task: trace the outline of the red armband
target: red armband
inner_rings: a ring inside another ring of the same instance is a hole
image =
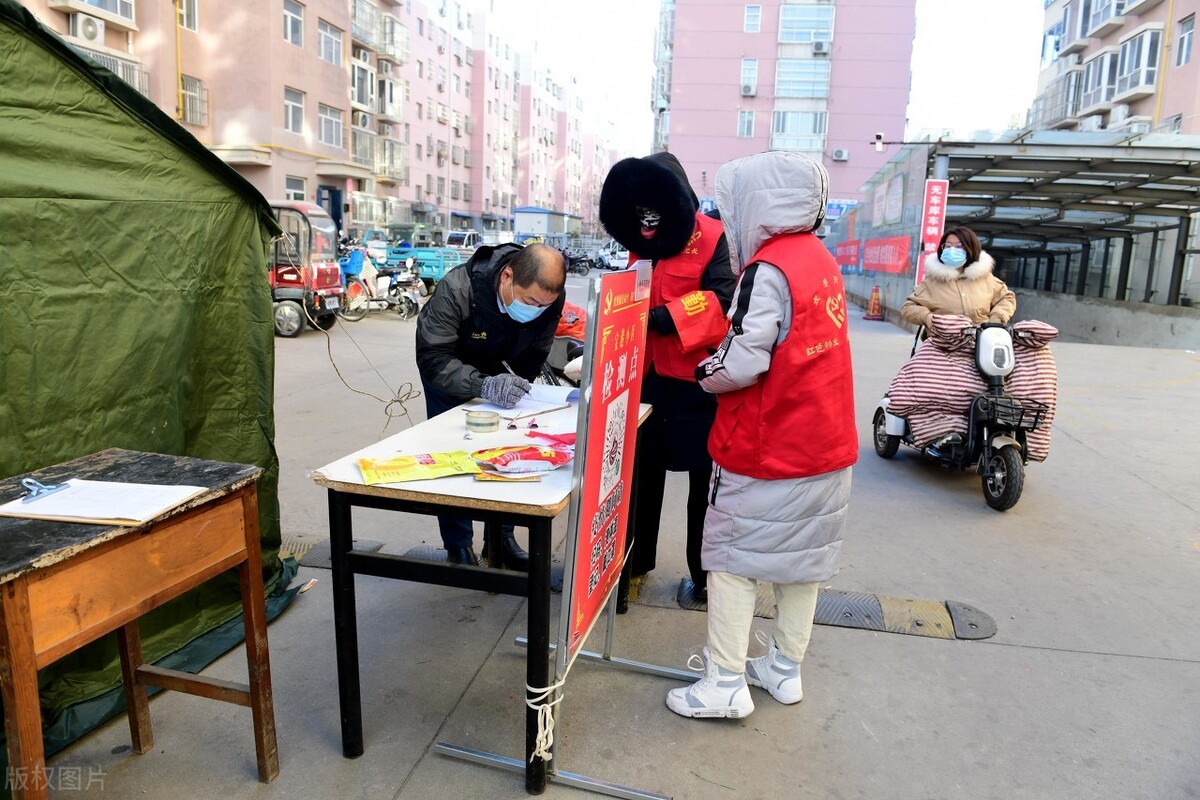
[[[666,308],[676,326],[681,351],[686,352],[716,345],[723,339],[728,329],[728,323],[715,293],[708,291],[695,291],[667,304]]]

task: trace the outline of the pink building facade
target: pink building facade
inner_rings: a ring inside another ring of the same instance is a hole
[[[489,13],[472,14],[466,2],[403,0],[177,0],[178,4],[133,0],[23,0],[47,27],[139,89],[271,199],[305,199],[326,206],[340,226],[358,234],[374,227],[403,238],[437,242],[447,229],[474,228],[501,239],[512,237],[514,207],[531,204],[578,215],[584,193],[581,100],[569,101],[563,87],[566,75],[550,80],[550,64],[522,71],[517,42],[497,34]]]
[[[1055,0],[1045,8],[1045,26],[1038,94],[1029,113],[1028,126],[1037,129],[1053,129],[1200,134],[1200,56],[1193,44],[1199,0]]]
[[[860,188],[885,162],[888,154],[874,151],[876,133],[896,142],[902,138],[910,86],[910,64],[915,26],[915,0],[884,3],[873,0],[744,3],[703,0],[665,0],[661,14],[656,57],[658,69],[653,107],[656,113],[655,148],[671,150],[681,160],[702,203],[711,201],[716,170],[730,159],[768,150],[795,150],[823,162],[831,178],[831,200],[855,201],[861,197]]]

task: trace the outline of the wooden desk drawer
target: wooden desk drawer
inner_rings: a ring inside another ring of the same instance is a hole
[[[246,559],[245,530],[241,491],[176,518],[171,518],[147,532],[121,537],[46,570],[31,574],[28,586],[35,651],[39,669],[88,642],[123,625]]]

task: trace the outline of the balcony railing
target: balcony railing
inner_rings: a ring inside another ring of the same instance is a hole
[[[149,73],[137,63],[118,58],[82,47],[73,46],[77,52],[111,71],[143,95],[149,96]]]
[[[364,130],[351,129],[351,160],[356,164],[373,168],[375,164],[377,141],[377,135]]]
[[[1054,128],[1065,122],[1073,122],[1078,115],[1079,101],[1079,72],[1075,71],[1060,76],[1047,85],[1046,90],[1035,99],[1030,111],[1028,125],[1036,129],[1047,129]]]
[[[365,0],[354,0],[352,7],[351,28],[352,38],[362,44],[374,49],[379,46],[381,35],[381,14],[378,8]]]
[[[385,13],[382,17],[382,24],[380,40],[378,46],[378,56],[401,65],[409,59],[409,45],[408,30],[395,17]]]

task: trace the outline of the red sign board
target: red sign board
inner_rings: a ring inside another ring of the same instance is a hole
[[[863,271],[872,271],[894,273],[903,273],[909,269],[909,254],[911,242],[911,235],[867,240],[864,245],[863,252],[862,267]]]
[[[948,196],[948,181],[944,179],[926,179],[925,187],[920,239],[922,244],[917,261],[915,282],[920,285],[924,275],[924,262],[927,255],[936,251],[943,232],[946,215],[946,204]]]
[[[624,554],[642,381],[645,368],[645,347],[649,300],[649,262],[638,262],[645,267],[603,275],[597,283],[600,289],[589,306],[589,366],[585,367],[583,386],[589,387],[581,403],[580,431],[577,440],[575,475],[578,487],[571,565],[564,588],[564,608],[570,609],[565,631],[570,657],[581,647],[618,580]]]
[[[835,259],[838,265],[844,266],[857,267],[859,262],[860,248],[861,243],[857,240],[838,242],[835,246]]]

